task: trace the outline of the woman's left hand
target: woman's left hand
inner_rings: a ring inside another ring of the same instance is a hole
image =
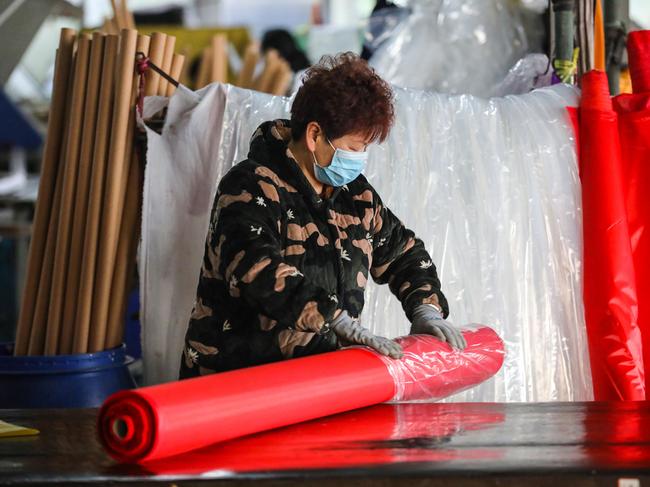
[[[426,334],[435,336],[441,340],[447,342],[453,347],[462,350],[466,348],[467,344],[460,330],[444,319],[441,312],[431,305],[424,304],[416,307],[413,314],[413,319],[410,334]]]

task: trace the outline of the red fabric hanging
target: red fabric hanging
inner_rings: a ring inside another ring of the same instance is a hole
[[[618,118],[612,107],[606,73],[593,70],[582,77],[583,92],[580,107],[580,158],[583,210],[584,260],[584,302],[595,400],[644,400],[646,396],[641,332],[639,328],[635,271],[629,235],[625,202],[624,179],[618,130]]]
[[[354,348],[155,386],[120,392],[110,397],[103,406],[98,417],[99,435],[108,453],[121,462],[145,462],[182,453],[225,440],[380,403],[396,398],[406,400],[422,398],[423,393],[448,395],[484,381],[500,370],[504,357],[503,343],[493,329],[482,327],[462,332],[469,346],[463,351],[452,350],[448,344],[427,336],[411,336],[400,340],[405,353],[401,360],[389,361],[368,348]]]
[[[628,50],[634,94],[621,95],[613,99],[613,106],[618,115],[618,127],[621,144],[622,164],[624,180],[624,190],[627,212],[627,219],[636,278],[636,285],[638,300],[638,321],[643,339],[644,364],[650,364],[650,31],[637,31],[630,34],[628,42]]]

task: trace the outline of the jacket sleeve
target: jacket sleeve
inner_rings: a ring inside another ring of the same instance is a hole
[[[425,303],[439,305],[442,309],[445,318],[449,312],[447,300],[441,290],[441,285],[433,262],[422,241],[415,236],[414,232],[406,228],[398,218],[382,203],[381,199],[375,192],[376,202],[373,221],[373,260],[370,272],[375,282],[382,284],[388,283],[391,291],[400,301],[408,318],[412,321],[412,312],[415,307]]]
[[[266,316],[278,321],[279,325],[302,331],[319,332],[325,323],[331,321],[338,308],[336,297],[332,297],[326,290],[313,284],[296,268],[286,263],[282,256],[281,227],[281,210],[277,187],[268,179],[246,171],[230,172],[223,180],[218,191],[211,222],[214,226],[210,246],[218,263],[218,272],[228,285],[230,295],[234,298],[240,298]]]

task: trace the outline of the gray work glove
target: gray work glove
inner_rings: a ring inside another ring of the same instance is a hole
[[[373,335],[368,329],[361,326],[358,321],[350,317],[346,311],[342,311],[329,325],[330,328],[342,342],[352,344],[365,345],[375,350],[381,354],[396,359],[402,358],[403,353],[401,346],[394,341],[384,337]]]
[[[441,340],[447,342],[453,347],[462,350],[466,348],[467,344],[465,339],[461,333],[460,330],[444,319],[442,314],[435,306],[427,304],[418,305],[414,310],[410,334],[426,334],[435,336]]]

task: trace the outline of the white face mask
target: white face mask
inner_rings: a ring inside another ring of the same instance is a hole
[[[343,186],[355,180],[364,170],[367,162],[368,156],[367,150],[358,152],[345,150],[334,147],[330,140],[327,139],[329,144],[335,151],[330,165],[326,167],[322,167],[318,163],[314,152],[312,152],[315,164],[315,176],[321,182],[336,187]]]

